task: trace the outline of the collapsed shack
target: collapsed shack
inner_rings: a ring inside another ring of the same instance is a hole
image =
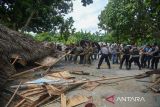
[[[12,56],[17,56],[17,57],[26,61],[27,62],[33,62],[44,57],[49,56],[47,55],[56,56],[56,51],[54,47],[55,46],[46,47],[41,43],[33,40],[31,37],[23,35],[4,26],[0,24],[0,89],[3,86],[9,77],[17,72],[15,68],[14,64],[12,64],[13,60],[15,60],[15,57]]]

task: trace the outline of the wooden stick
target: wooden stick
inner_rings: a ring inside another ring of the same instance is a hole
[[[71,51],[69,51],[69,52],[65,54],[59,58],[46,70],[44,74],[46,74],[52,69],[53,65],[54,65],[67,55],[71,53]]]
[[[19,56],[16,56],[15,60],[12,62],[12,65],[16,64],[15,63],[19,58]]]
[[[150,87],[152,87],[158,84],[159,82],[160,84],[160,77],[155,83],[154,81],[154,85],[153,83]]]
[[[158,91],[158,90],[152,87],[145,85],[146,87],[152,90],[157,93]]]
[[[43,104],[47,101],[53,97],[51,96],[49,96],[45,98],[37,104],[36,103],[35,107],[38,107]]]
[[[10,99],[8,103],[7,103],[5,107],[8,107],[11,102],[16,94],[21,84],[21,83],[20,81],[19,85]]]
[[[121,77],[106,78],[103,78],[94,80],[86,81],[88,80],[75,82],[73,83],[74,82],[66,84],[67,85],[71,85],[83,83],[82,84],[84,83],[91,82],[103,81],[108,80],[119,79],[123,78],[132,77],[134,78],[136,76],[123,76]]]
[[[20,93],[20,95],[23,95],[30,92],[36,91],[43,90],[42,86],[41,88],[36,88],[27,90]]]
[[[33,68],[29,70],[24,71],[13,75],[9,78],[14,78],[21,75],[25,74],[38,69],[45,67],[43,64],[42,66],[40,66]]]
[[[18,107],[23,104],[26,100],[25,99],[21,100],[16,106],[13,107]]]

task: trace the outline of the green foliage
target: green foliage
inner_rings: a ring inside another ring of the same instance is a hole
[[[72,0],[1,0],[0,3],[0,23],[5,25],[8,26],[8,27],[18,31],[20,30],[22,31],[26,31],[30,32],[30,31],[38,33],[47,32],[56,32],[56,31],[61,29],[62,26],[69,26],[70,22],[69,24],[68,21],[71,22],[71,19],[70,19],[66,21],[65,22],[64,15],[72,11],[73,3],[72,5]],[[84,0],[80,1],[82,2],[84,6],[91,4],[94,1],[90,0]],[[66,33],[67,33],[66,29],[65,32]]]
[[[27,27],[23,30],[28,31],[39,32],[54,31],[58,29],[56,29],[63,21],[63,15],[71,11],[72,11],[72,1],[70,0],[12,0],[6,0],[0,2],[0,11],[2,12],[0,15],[1,18],[0,21],[2,23],[13,29],[18,30],[20,30],[24,28],[22,27]]]
[[[35,40],[40,41],[45,41],[58,43],[71,44],[79,43],[81,40],[89,40],[95,42],[102,42],[100,41],[109,42],[108,38],[106,41],[105,40],[104,38],[107,36],[101,36],[94,34],[89,33],[91,32],[84,32],[80,31],[82,32],[77,32],[73,33],[68,37],[67,42],[65,37],[63,37],[65,36],[58,33],[54,34],[55,33],[50,33],[46,32],[38,34],[34,37]]]
[[[122,41],[126,41],[127,37],[128,37],[129,40],[127,41],[134,42],[142,42],[142,40],[149,39],[151,39],[152,38],[147,35],[153,36],[151,35],[155,32],[160,32],[160,20],[159,16],[160,14],[160,10],[159,5],[160,7],[160,1],[148,0],[110,0],[106,7],[105,8],[101,13],[99,17],[100,23],[99,22],[99,27],[106,31],[107,31],[117,38],[117,40]]]

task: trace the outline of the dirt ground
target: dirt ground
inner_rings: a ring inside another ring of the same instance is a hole
[[[151,78],[149,77],[141,79],[129,78],[129,77],[124,79],[110,80],[103,81],[104,84],[97,86],[94,90],[90,91],[85,90],[80,87],[78,87],[66,93],[65,94],[67,98],[70,98],[76,95],[83,95],[87,97],[91,97],[93,98],[89,102],[78,105],[77,107],[88,107],[84,105],[86,105],[91,102],[95,104],[96,106],[97,107],[160,107],[160,94],[153,93],[151,90],[147,89],[145,85],[150,85]],[[124,67],[125,69],[124,65],[122,70],[119,69],[119,64],[111,64],[111,69],[108,69],[107,65],[104,61],[101,67],[101,69],[96,69],[99,60],[95,60],[92,64],[93,65],[83,65],[75,64],[71,62],[68,62],[62,61],[55,65],[55,66],[52,71],[66,71],[64,70],[73,71],[83,71],[91,74],[89,75],[77,75],[71,74],[78,79],[87,79],[91,80],[98,79],[105,77],[109,78],[116,77],[128,76],[132,76],[146,72],[149,69],[138,70],[138,67],[133,64],[131,70],[125,70]],[[12,83],[10,84],[18,84],[19,82],[20,81],[25,82],[31,80],[33,80],[34,75],[34,79],[39,77],[40,72],[36,72],[34,73],[33,73],[29,76],[26,75],[26,79],[25,77],[18,79]],[[125,98],[123,97],[134,98],[144,98],[140,101],[121,101],[117,101],[118,98]],[[41,106],[44,107],[60,107],[60,100],[57,101],[46,105]],[[113,98],[114,104],[105,100],[108,97],[113,95],[115,97]],[[44,70],[40,71],[43,72]],[[30,77],[31,79],[28,78]]]
[[[117,80],[109,80],[105,81],[105,84],[102,84],[94,89],[93,91],[88,91],[84,89],[80,88],[77,88],[67,93],[66,94],[67,98],[69,98],[75,95],[81,95],[88,96],[86,97],[92,96],[92,100],[88,101],[93,103],[97,106],[95,107],[160,107],[160,94],[156,94],[147,89],[145,85],[147,85],[152,84],[147,81],[151,81],[151,78],[149,76],[148,78],[138,79],[130,79],[132,78],[125,79],[121,79],[121,81]],[[84,74],[83,76],[77,75],[73,75],[77,78],[84,79],[95,79],[102,78],[103,76],[108,78],[113,77],[127,76],[131,76],[143,73],[143,72],[148,71],[147,69],[139,70],[138,71],[138,67],[133,65],[131,70],[125,70],[124,68],[120,70],[118,64],[111,65],[111,68],[113,69],[109,69],[104,61],[103,64],[101,67],[103,69],[96,69],[98,62],[98,60],[95,61],[91,64],[93,65],[83,65],[75,64],[68,62],[62,62],[52,69],[55,70],[81,70],[90,73],[90,75],[85,76]],[[117,101],[118,96],[119,97],[136,97],[143,98],[143,100],[141,101]],[[57,103],[52,103],[48,105],[44,105],[43,107],[60,107],[60,102],[55,102]],[[108,97],[109,96],[115,95],[114,96],[114,104],[109,102],[104,99]],[[77,106],[78,107],[85,107],[86,103],[82,104]]]

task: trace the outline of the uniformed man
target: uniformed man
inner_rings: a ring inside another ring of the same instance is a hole
[[[105,59],[105,62],[107,62],[108,68],[111,69],[110,63],[109,60],[109,55],[110,51],[108,47],[106,45],[102,45],[100,52],[101,52],[101,56],[98,64],[98,68],[96,69],[100,69],[100,67],[104,59]]]
[[[80,54],[81,53],[83,49],[82,48],[79,44],[77,44],[74,50],[74,63],[76,64],[77,63],[77,59]]]
[[[84,64],[91,64],[91,58],[90,58],[93,51],[92,46],[91,48],[90,44],[87,44],[85,48],[84,49]]]
[[[91,44],[89,44],[89,47],[88,52],[89,50],[88,57],[88,64],[91,64],[93,59],[92,57],[93,55],[93,48]]]
[[[66,45],[65,52],[66,53],[68,53],[71,49],[69,45]],[[65,61],[69,61],[69,55],[66,55],[65,57]]]
[[[126,45],[124,45],[124,47],[122,51],[123,56],[122,57],[121,61],[120,62],[120,67],[118,68],[122,69],[123,62],[125,61],[126,67],[126,69],[129,69],[129,64],[130,52],[130,48]]]
[[[150,68],[150,64],[152,57],[151,53],[152,51],[152,46],[150,44],[149,49],[146,53],[146,57],[145,61],[147,62],[147,68]]]
[[[94,45],[93,50],[93,59],[96,60],[97,58],[98,53],[98,49],[96,45]]]
[[[133,61],[134,62],[138,65],[140,71],[141,69],[141,67],[139,59],[139,51],[136,45],[133,45],[131,51],[130,49],[131,55],[131,57],[129,61],[129,69],[131,69],[131,65]]]
[[[148,50],[149,52],[149,45],[146,45],[145,47],[141,49],[141,67],[144,68],[148,65],[146,63],[148,59],[147,54]]]
[[[153,57],[151,63],[151,69],[157,69],[159,61],[159,55],[160,51],[158,45],[155,43],[153,46],[153,52],[152,50],[151,54]]]

